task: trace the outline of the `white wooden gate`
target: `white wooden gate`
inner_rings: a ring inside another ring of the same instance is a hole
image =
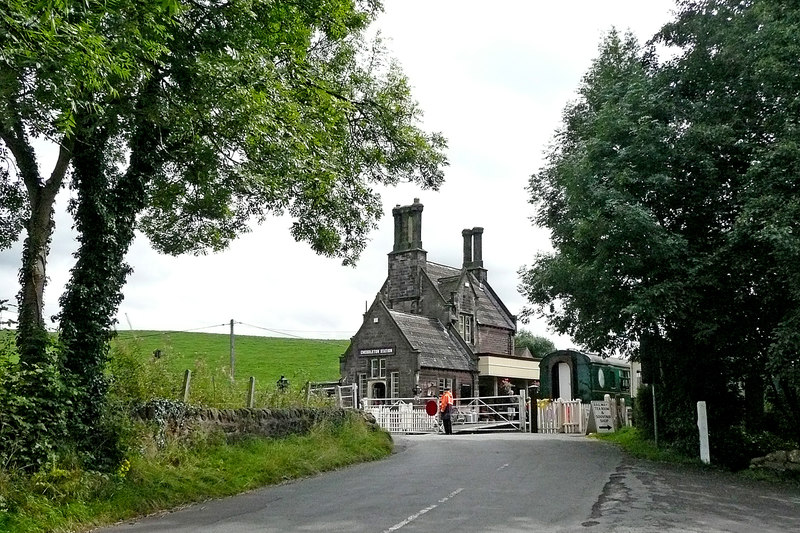
[[[584,411],[587,406],[583,406],[580,399],[568,401],[560,399],[554,400],[545,399],[537,401],[537,428],[539,433],[576,433],[581,434],[585,432],[585,416]]]
[[[527,426],[526,419],[525,397],[516,395],[475,398],[456,398],[451,415],[453,432],[468,432],[509,430],[526,431]],[[425,410],[426,403],[432,400],[438,403],[438,398],[401,398],[385,399],[363,398],[363,409],[373,415],[380,426],[391,433],[434,433],[443,431],[438,414],[430,417]]]

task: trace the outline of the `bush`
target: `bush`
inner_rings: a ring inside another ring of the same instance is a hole
[[[59,370],[56,348],[51,340],[46,351],[46,360],[24,366],[16,362],[16,351],[8,335],[0,347],[0,463],[10,468],[38,469],[55,462],[59,454],[64,452],[68,442],[67,422],[63,407],[74,392],[64,380]]]

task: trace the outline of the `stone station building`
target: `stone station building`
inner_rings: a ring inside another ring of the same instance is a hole
[[[369,309],[365,312],[363,323],[340,359],[342,383],[356,383],[361,398],[402,398],[438,396],[445,387],[451,387],[456,398],[497,395],[499,380],[508,379],[518,388],[526,387],[539,378],[538,363],[529,354],[515,355],[514,346],[516,320],[489,284],[482,257],[483,228],[463,229],[463,263],[460,269],[428,261],[421,239],[421,218],[423,207],[416,198],[413,205],[394,207],[394,246],[388,257],[388,276]]]

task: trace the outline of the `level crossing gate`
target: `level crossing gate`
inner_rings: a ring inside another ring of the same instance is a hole
[[[524,394],[519,395],[464,398],[455,399],[451,415],[453,432],[508,431],[528,431],[528,419],[527,400]],[[376,421],[382,428],[391,433],[434,433],[443,432],[439,414],[432,416],[427,414],[425,407],[428,401],[438,402],[438,398],[364,398],[362,408],[375,417]]]

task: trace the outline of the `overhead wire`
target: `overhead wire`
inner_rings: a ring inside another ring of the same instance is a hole
[[[353,334],[352,330],[284,330],[266,327],[235,320],[233,324],[237,324],[248,327],[287,337],[325,343],[338,342],[345,339],[311,339],[305,336],[294,334],[297,333],[323,333],[328,334],[339,333],[347,335],[348,340]],[[175,330],[156,331],[152,333],[139,334],[134,330],[115,330],[117,338],[146,338],[166,335],[176,333],[186,333],[221,327],[228,327],[231,322],[224,322],[226,323],[216,324],[194,328]],[[18,309],[18,305],[7,303],[6,305],[12,306]],[[7,308],[7,312],[16,313]]]
[[[185,333],[214,328],[219,327],[229,326],[230,323],[225,323],[221,324],[217,324],[195,328],[188,329],[182,330],[172,330],[162,331],[146,334],[141,335],[134,332],[136,331],[117,331],[117,336],[122,336],[126,333],[132,333],[131,337],[138,338],[144,338],[158,336],[175,333]]]
[[[329,344],[347,339],[309,339],[309,338],[291,334],[287,331],[302,331],[300,330],[279,330],[237,321],[235,321],[235,324],[239,324],[245,326],[277,334],[284,335],[288,337]],[[323,332],[332,333],[333,331],[312,330],[315,332],[321,333]],[[345,331],[336,331],[340,333]]]

